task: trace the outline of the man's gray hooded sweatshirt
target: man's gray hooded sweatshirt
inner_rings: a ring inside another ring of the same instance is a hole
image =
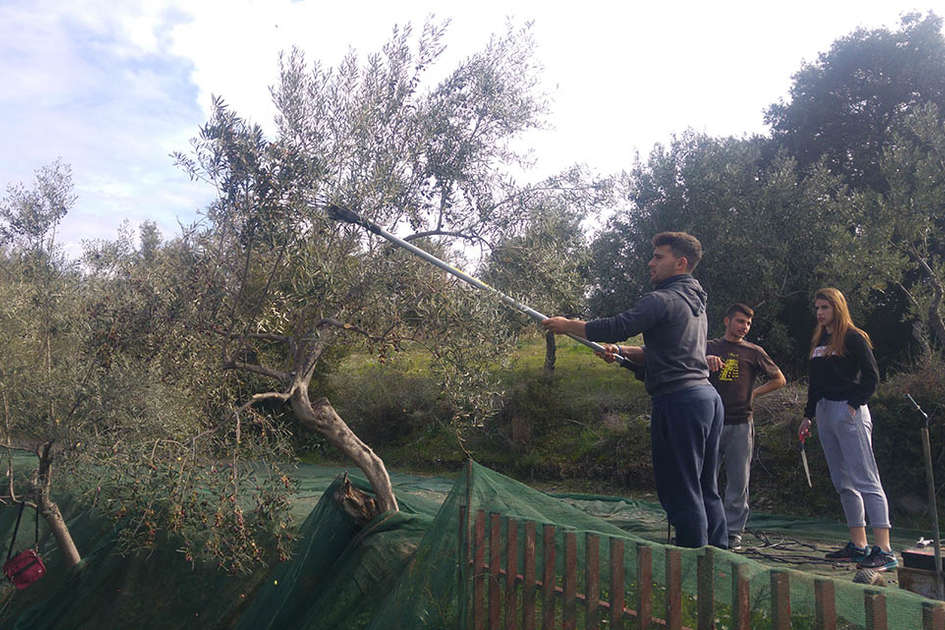
[[[698,281],[689,274],[681,274],[667,279],[657,285],[653,291],[645,295],[630,309],[616,316],[589,321],[586,325],[587,340],[616,343],[643,333],[645,348],[645,385],[649,395],[654,396],[697,385],[708,384],[709,373],[705,355],[707,332],[706,302],[707,294]]]

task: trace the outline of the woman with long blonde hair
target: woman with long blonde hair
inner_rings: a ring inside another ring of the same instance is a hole
[[[858,567],[886,571],[897,566],[898,562],[890,546],[890,526],[888,503],[880,478],[872,448],[872,421],[867,403],[878,385],[879,374],[868,334],[853,324],[847,303],[842,293],[834,288],[822,288],[815,293],[814,308],[817,321],[812,337],[809,359],[809,386],[805,416],[799,428],[799,437],[803,442],[809,435],[812,422],[816,418],[821,442],[833,484],[839,495],[850,534],[850,540],[842,549],[825,554],[828,559],[856,562]],[[871,548],[868,544],[866,530],[867,520],[872,528],[875,545]]]

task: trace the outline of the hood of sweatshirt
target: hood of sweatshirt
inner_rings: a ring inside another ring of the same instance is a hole
[[[655,287],[655,289],[669,290],[678,295],[690,308],[694,316],[698,316],[705,311],[707,302],[707,293],[698,281],[691,274],[680,274],[666,279]]]

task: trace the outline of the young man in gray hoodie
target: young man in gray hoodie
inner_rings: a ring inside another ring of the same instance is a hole
[[[557,334],[569,333],[594,341],[617,342],[643,333],[645,347],[633,346],[608,346],[604,359],[610,361],[619,354],[644,367],[646,388],[652,399],[651,439],[654,473],[659,499],[676,531],[676,545],[697,548],[709,544],[723,548],[728,546],[725,515],[717,484],[718,449],[724,414],[719,394],[709,383],[705,351],[707,335],[706,292],[690,274],[702,257],[702,246],[696,238],[684,232],[664,232],[652,237],[653,255],[648,264],[653,291],[644,295],[632,308],[615,316],[586,322],[554,316],[541,322],[546,329]]]

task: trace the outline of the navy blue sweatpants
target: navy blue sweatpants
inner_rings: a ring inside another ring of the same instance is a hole
[[[718,447],[724,420],[723,408],[719,395],[711,385],[707,384],[683,389],[652,397],[652,454],[658,497],[676,531],[676,545],[686,547],[700,547],[708,544],[727,549],[728,543],[725,514],[717,483]]]

